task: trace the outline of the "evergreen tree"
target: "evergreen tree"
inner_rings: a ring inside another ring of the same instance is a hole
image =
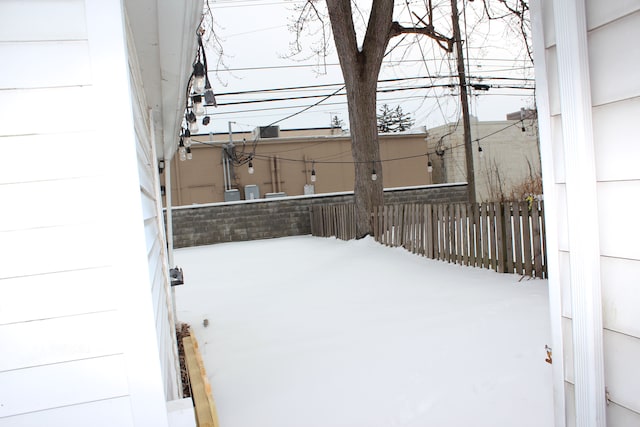
[[[377,125],[379,133],[386,133],[391,132],[394,124],[394,120],[393,115],[394,111],[390,109],[387,104],[383,104],[377,116]]]
[[[409,113],[404,113],[399,105],[393,110],[386,104],[384,104],[379,111],[377,118],[378,133],[401,132],[410,129],[415,122],[411,117]]]
[[[401,132],[409,129],[414,125],[415,121],[411,117],[409,113],[404,113],[399,105],[394,111],[394,123],[395,127],[393,131],[396,132]]]
[[[331,128],[338,128],[342,129],[345,122],[336,115],[335,114],[332,118],[331,123]]]

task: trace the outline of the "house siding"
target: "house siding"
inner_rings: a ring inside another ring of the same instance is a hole
[[[6,154],[0,157],[0,257],[3,261],[0,276],[0,332],[4,355],[0,364],[0,425],[25,425],[106,426],[167,425],[165,402],[151,297],[137,175],[135,148],[126,65],[123,18],[120,1],[88,0],[53,0],[42,2],[7,0],[0,2],[0,55],[16,59],[4,62],[0,88],[0,150]]]
[[[640,4],[636,1],[619,0],[611,2],[588,0],[586,4],[587,43],[590,85],[597,216],[599,251],[600,283],[602,299],[602,329],[605,383],[607,392],[606,421],[612,427],[640,426],[640,371],[636,368],[640,355],[640,315],[637,308],[640,304],[637,280],[640,269],[640,251],[637,244],[640,238],[640,230],[627,215],[640,209],[640,171],[637,167],[640,149],[637,138],[636,123],[640,110],[640,47],[633,40],[640,38]],[[556,332],[562,334],[563,372],[567,427],[577,424],[575,385],[579,379],[575,370],[574,327],[574,311],[571,294],[574,286],[570,271],[571,233],[587,233],[591,231],[572,229],[568,219],[568,209],[581,209],[576,204],[572,205],[567,193],[573,190],[567,186],[561,110],[562,101],[559,88],[558,61],[553,0],[542,1],[541,16],[544,30],[533,37],[544,37],[544,78],[548,86],[549,109],[539,113],[548,115],[550,126],[550,139],[540,142],[548,146],[554,158],[545,160],[552,163],[552,173],[545,177],[545,188],[553,187],[555,209],[547,209],[547,221],[555,221],[557,225],[557,251],[548,255],[555,258],[559,268],[558,277],[550,278],[550,287],[558,287],[561,298],[562,329]]]
[[[155,137],[150,110],[146,99],[132,35],[129,31],[128,44],[130,77],[133,96],[133,113],[135,129],[137,163],[140,186],[139,187],[144,226],[149,279],[150,280],[157,339],[166,401],[181,398],[180,369],[175,330],[175,321],[173,312],[165,242],[163,216],[161,215],[160,186]]]

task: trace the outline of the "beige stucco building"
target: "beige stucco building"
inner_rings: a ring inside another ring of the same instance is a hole
[[[259,137],[259,131],[241,133],[200,135],[192,136],[191,159],[186,161],[173,160],[172,196],[174,205],[197,204],[266,197],[285,194],[289,196],[326,193],[353,190],[354,176],[349,134],[338,128],[325,128],[282,130],[275,128]],[[390,188],[466,181],[462,127],[451,124],[428,130],[420,128],[404,133],[380,134],[381,165],[371,165],[371,170],[384,168],[384,188]],[[474,142],[474,158],[478,200],[499,200],[498,189],[508,196],[515,185],[531,175],[540,175],[540,165],[535,128],[530,121],[510,120],[491,122],[473,122],[472,129],[474,138],[481,138],[484,156],[479,156]],[[224,148],[232,140],[237,153],[250,153],[255,142],[255,155],[252,161],[253,173],[249,174],[249,165],[231,166],[223,159]],[[429,172],[429,161],[434,169]],[[315,169],[315,181],[311,180]]]
[[[223,146],[229,143],[229,134],[201,135],[193,137],[191,160],[183,161],[173,160],[172,196],[174,205],[183,205],[225,201],[225,187],[239,190],[236,195],[243,199],[252,199],[251,193],[245,194],[245,189],[257,191],[253,198],[269,197],[274,193],[284,193],[289,196],[296,195],[324,193],[353,190],[354,174],[349,135],[336,128],[323,128],[319,129],[282,130],[277,138],[259,138],[252,163],[253,174],[249,173],[249,165],[233,166],[227,171],[223,160]],[[427,133],[422,129],[410,133],[380,135],[381,154],[385,176],[385,187],[426,185],[432,183],[427,167]],[[232,139],[237,151],[241,153],[245,139],[245,151],[249,152],[254,139],[253,133],[233,133]],[[312,173],[315,169],[316,180],[312,182]],[[227,200],[237,196],[227,194]],[[381,167],[372,165],[372,169]]]

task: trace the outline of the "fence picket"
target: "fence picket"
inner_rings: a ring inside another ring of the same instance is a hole
[[[524,274],[532,277],[532,271],[533,267],[532,258],[532,250],[530,214],[529,207],[527,202],[522,202],[520,210],[522,214],[523,247],[524,267]]]
[[[535,201],[532,208],[532,231],[533,249],[534,267],[534,271],[535,277],[539,278],[543,278],[542,269],[541,237],[540,230],[540,222],[539,224],[540,217],[539,208],[540,208],[539,204]]]
[[[505,214],[505,241],[506,247],[507,273],[514,273],[514,257],[513,253],[514,247],[513,241],[514,243],[513,223],[514,225],[513,208],[512,203],[509,202],[505,204],[504,210]]]
[[[453,241],[452,245],[454,246],[453,262],[460,264],[461,262],[461,247],[460,224],[460,209],[459,204],[454,204],[456,205],[451,205],[451,214],[453,221],[453,237]]]
[[[497,245],[496,220],[496,202],[488,204],[489,213],[488,213],[490,229],[490,265],[492,270],[497,271]]]
[[[513,204],[514,232],[514,262],[516,270],[516,274],[522,274],[523,272],[522,254],[523,250],[522,243],[522,234],[520,206],[520,203],[517,202]]]
[[[505,222],[503,213],[504,213],[503,207],[500,203],[496,203],[495,209],[496,219],[496,232],[497,268],[497,272],[504,273],[506,269],[506,247],[504,238],[505,230]]]
[[[489,242],[488,229],[488,225],[487,216],[488,218],[487,205],[482,203],[480,206],[481,233],[482,249],[482,255],[481,266],[484,268],[489,268],[488,246]]]

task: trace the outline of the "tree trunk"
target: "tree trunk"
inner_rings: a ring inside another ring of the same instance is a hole
[[[383,198],[383,169],[380,160],[380,156],[376,116],[376,92],[375,87],[377,79],[377,74],[369,79],[374,79],[373,83],[364,79],[347,78],[345,73],[345,82],[352,81],[346,86],[350,124],[350,129],[352,145],[352,155],[354,160],[355,178],[354,190],[356,210],[356,234],[358,239],[372,233],[372,226],[371,215],[375,206],[380,206],[384,203]],[[372,181],[372,173],[375,169],[377,179]],[[375,89],[369,89],[372,83]]]
[[[394,0],[373,0],[362,48],[358,48],[352,17],[351,0],[326,0],[336,47],[346,87],[352,145],[352,153],[355,165],[355,184],[354,188],[356,211],[356,237],[361,238],[373,233],[371,217],[374,206],[383,204],[383,176],[379,148],[376,112],[376,98],[377,80],[385,50],[391,35]],[[376,173],[378,180],[372,181],[373,169]]]

